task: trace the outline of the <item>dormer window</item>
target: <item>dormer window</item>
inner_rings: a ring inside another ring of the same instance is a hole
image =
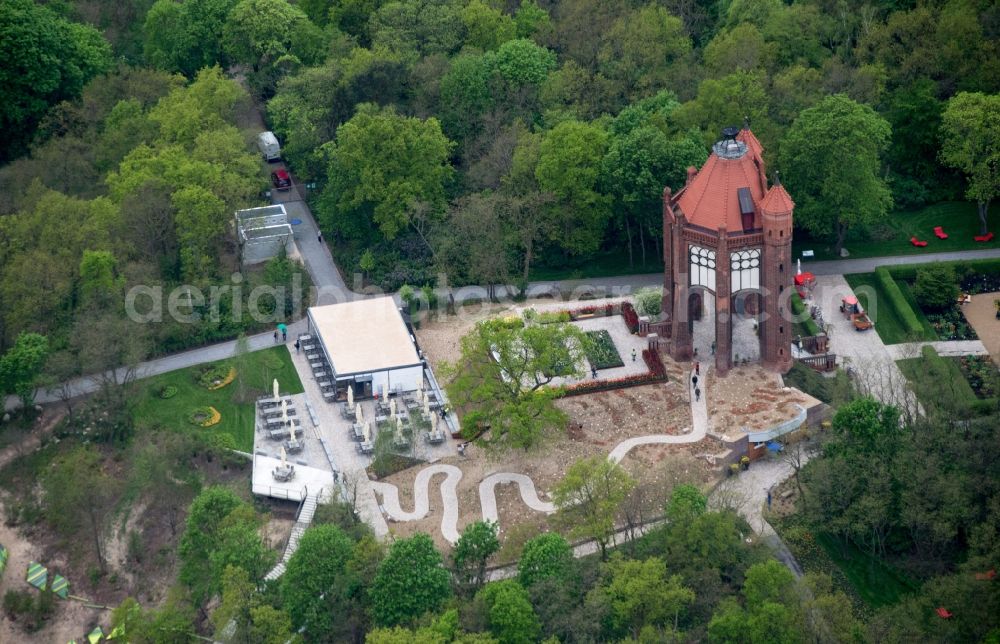
[[[754,206],[752,196],[748,187],[742,187],[737,190],[739,204],[740,208],[742,228],[745,233],[749,232],[753,229],[754,217]]]

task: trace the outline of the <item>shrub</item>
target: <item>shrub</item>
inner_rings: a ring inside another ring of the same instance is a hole
[[[947,264],[937,263],[922,267],[917,270],[913,293],[921,307],[932,310],[940,310],[954,306],[958,293],[958,281],[954,268]]]
[[[801,324],[805,327],[807,333],[811,336],[816,336],[821,335],[822,331],[806,310],[805,305],[798,294],[793,292],[791,298],[791,308],[796,320],[801,320]]]
[[[222,383],[229,377],[231,369],[225,365],[219,364],[207,365],[201,367],[196,371],[198,384],[207,389],[217,388]],[[235,379],[235,372],[233,376]]]
[[[634,296],[635,306],[639,314],[644,316],[655,317],[660,315],[662,308],[662,288],[645,288],[637,291]]]
[[[235,367],[231,367],[223,379],[215,382],[211,385],[207,387],[210,390],[218,390],[230,384],[235,380],[237,373]]]
[[[886,301],[878,303],[883,306],[890,306],[902,323],[906,333],[918,337],[923,336],[923,328],[892,275],[885,267],[878,267],[875,272],[876,279]]]
[[[199,407],[193,410],[189,415],[188,419],[191,424],[197,425],[203,427],[209,427],[221,422],[221,413],[213,407],[208,407]]]
[[[551,312],[544,312],[537,314],[536,318],[535,318],[538,324],[549,324],[571,322],[571,317],[569,311],[553,311]]]
[[[165,385],[159,389],[158,393],[158,397],[162,399],[168,399],[174,397],[178,392],[178,388],[173,385]]]

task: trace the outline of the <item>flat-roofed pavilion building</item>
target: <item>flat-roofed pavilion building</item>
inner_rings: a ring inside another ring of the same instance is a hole
[[[319,339],[323,351],[332,369],[338,390],[352,386],[357,397],[384,396],[391,392],[415,391],[423,387],[423,363],[418,353],[415,341],[399,309],[391,297],[377,297],[308,308],[309,331]]]

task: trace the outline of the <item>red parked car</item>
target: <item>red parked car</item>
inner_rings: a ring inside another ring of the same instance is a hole
[[[279,169],[271,173],[272,183],[277,190],[289,190],[292,184],[290,174],[284,169]]]

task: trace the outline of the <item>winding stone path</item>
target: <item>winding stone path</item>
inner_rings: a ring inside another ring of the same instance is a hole
[[[373,490],[382,496],[384,510],[395,521],[412,521],[421,519],[426,516],[429,510],[429,493],[430,479],[437,474],[445,474],[446,478],[440,485],[443,509],[441,524],[441,532],[445,539],[454,544],[460,538],[457,527],[458,517],[458,501],[456,492],[457,486],[463,475],[462,471],[453,465],[435,464],[422,469],[417,473],[414,483],[414,510],[408,513],[402,509],[399,502],[398,489],[395,485],[377,481],[371,483]]]
[[[548,513],[554,512],[556,508],[553,503],[541,501],[537,493],[534,483],[527,475],[516,473],[498,473],[485,477],[479,486],[479,493],[483,520],[497,522],[499,517],[495,493],[495,487],[500,484],[513,483],[517,484],[523,501],[531,509],[539,512]]]
[[[398,488],[393,484],[382,482],[372,482],[372,487],[383,499],[382,510],[392,519],[398,521],[414,521],[424,518],[429,510],[429,490],[431,477],[437,474],[446,474],[446,478],[441,484],[441,497],[444,510],[441,522],[441,532],[444,538],[454,544],[460,536],[457,525],[459,513],[456,489],[463,472],[453,465],[435,464],[422,469],[417,474],[414,481],[414,509],[411,513],[403,510],[399,502]],[[704,391],[697,401],[694,396],[690,378],[693,372],[687,375],[692,416],[692,431],[682,435],[657,434],[631,438],[620,442],[608,455],[609,460],[619,464],[632,449],[651,444],[681,444],[694,443],[705,439],[709,429],[706,398]],[[495,489],[497,485],[512,483],[517,484],[523,503],[533,510],[552,514],[556,509],[554,504],[540,499],[533,481],[526,474],[502,472],[492,474],[484,478],[478,488],[483,520],[498,521],[499,517]]]

